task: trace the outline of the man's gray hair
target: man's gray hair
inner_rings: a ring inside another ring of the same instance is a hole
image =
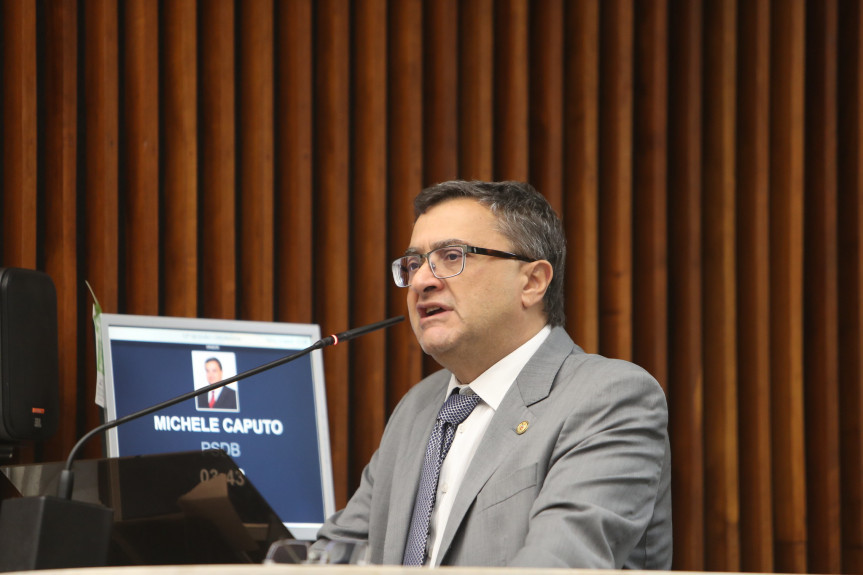
[[[489,208],[498,220],[498,229],[510,242],[515,253],[537,260],[546,260],[552,264],[553,276],[544,298],[544,309],[551,326],[562,326],[565,322],[565,313],[563,283],[566,254],[566,241],[561,221],[548,202],[537,190],[527,183],[510,181],[496,182],[466,181],[457,180],[440,183],[426,188],[415,198],[414,205],[416,218],[435,206],[448,200],[462,198],[472,199]]]

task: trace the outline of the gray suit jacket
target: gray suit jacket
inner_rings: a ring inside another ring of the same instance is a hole
[[[588,354],[574,344],[562,328],[555,329],[518,376],[498,408],[467,471],[444,531],[439,558],[442,565],[531,566],[601,568],[670,569],[672,552],[670,454],[667,431],[668,414],[664,393],[654,378],[634,364]],[[421,381],[406,394],[390,418],[379,447],[363,473],[360,486],[345,508],[329,519],[319,533],[318,546],[326,540],[351,539],[368,540],[373,564],[401,564],[426,445],[451,374],[442,370]],[[515,431],[523,420],[529,424],[522,435]]]

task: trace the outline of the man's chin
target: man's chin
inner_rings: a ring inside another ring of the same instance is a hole
[[[424,352],[436,359],[451,350],[454,344],[452,340],[443,334],[439,334],[424,332],[419,339],[420,345]]]

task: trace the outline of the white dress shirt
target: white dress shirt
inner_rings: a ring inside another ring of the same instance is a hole
[[[481,400],[467,419],[458,426],[450,449],[442,465],[439,477],[436,497],[429,528],[429,538],[431,549],[426,565],[435,566],[443,533],[457,493],[470,463],[491,420],[502,400],[520,372],[551,332],[550,326],[546,325],[543,329],[521,346],[489,368],[468,385],[460,384],[453,374],[451,378],[445,395],[441,399],[442,405],[453,389],[459,387],[462,394],[473,393],[480,396]]]

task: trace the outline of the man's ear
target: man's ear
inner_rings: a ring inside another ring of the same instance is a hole
[[[522,301],[525,308],[529,308],[539,303],[541,303],[553,277],[553,269],[551,264],[546,260],[539,260],[525,265],[525,280],[522,291]]]

